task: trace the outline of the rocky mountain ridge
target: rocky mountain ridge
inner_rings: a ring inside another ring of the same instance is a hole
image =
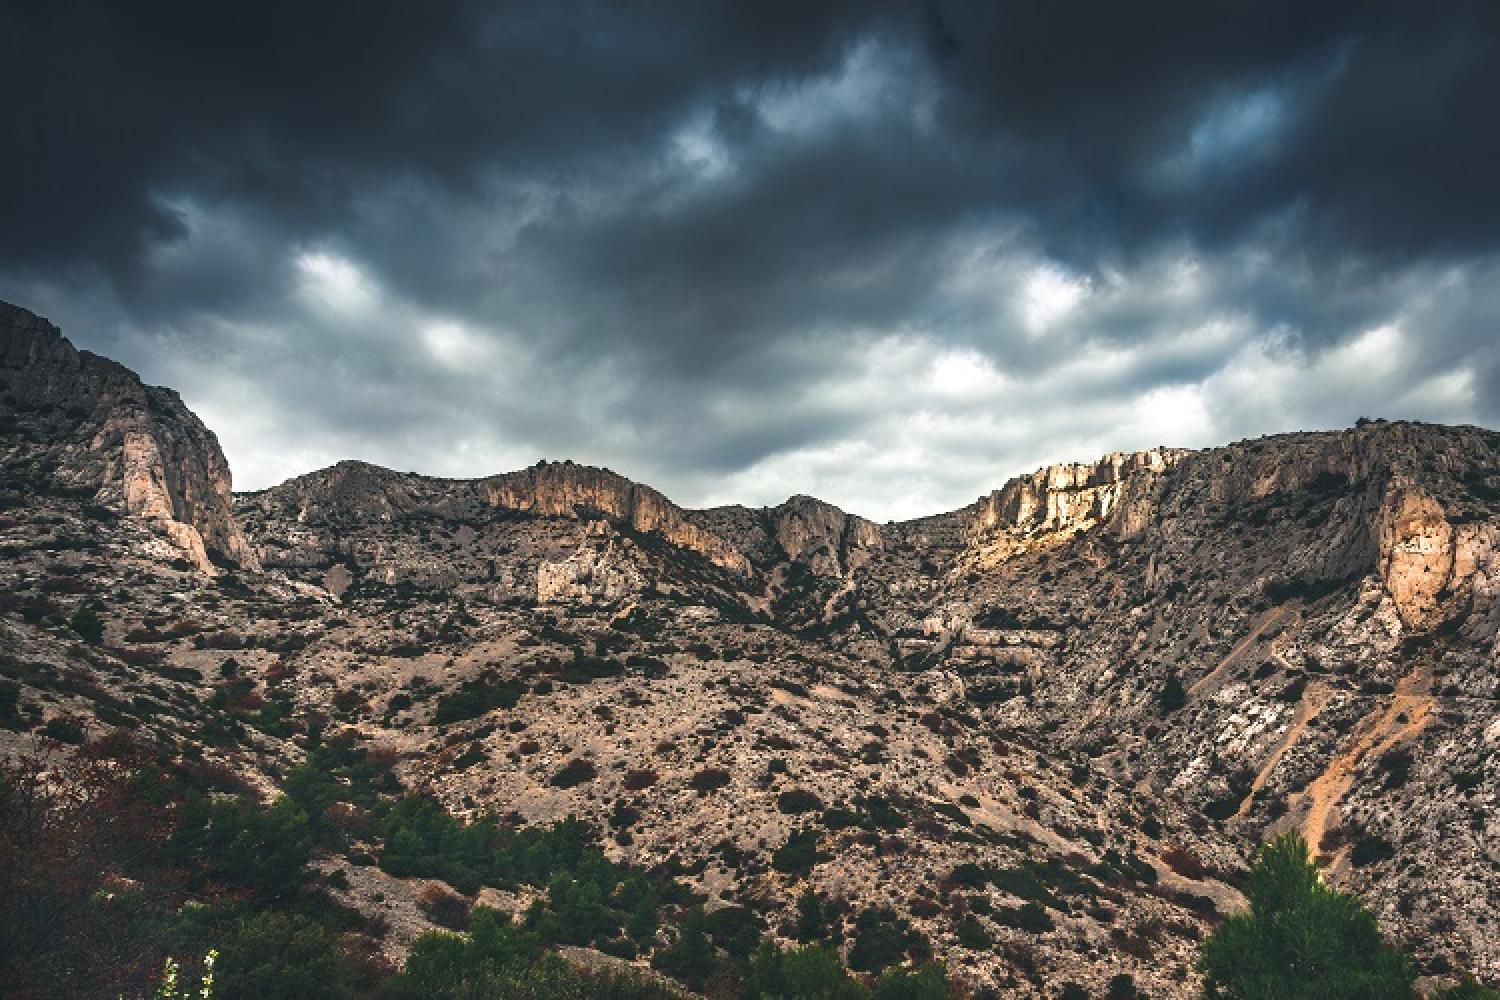
[[[1500,434],[1478,428],[1365,421],[1351,430],[1278,435],[1207,450],[1160,449],[1038,469],[954,512],[880,525],[800,495],[776,507],[689,510],[612,472],[561,461],[479,480],[441,480],[350,461],[233,500],[218,446],[176,399],[65,345],[51,328],[11,318],[0,355],[7,392],[0,581],[0,671],[18,686],[19,719],[137,727],[270,788],[325,725],[395,755],[398,780],[466,816],[488,812],[535,824],[577,815],[611,834],[616,857],[681,873],[716,907],[738,905],[787,921],[804,889],[848,904],[890,906],[975,986],[1039,997],[1063,979],[1095,989],[1125,969],[1155,995],[1191,995],[1195,943],[1219,915],[1241,905],[1235,882],[1256,842],[1296,827],[1436,976],[1458,967],[1500,976]],[[416,890],[356,864],[346,898],[356,909],[398,912]],[[103,645],[81,648],[64,623],[85,602],[101,607]],[[398,953],[422,921],[414,915],[383,945]],[[1019,870],[1056,880],[1045,893],[1017,882]],[[970,885],[968,863],[1010,875]],[[1026,900],[1045,899],[1046,920],[1016,915]],[[784,871],[785,850],[801,845],[807,866]]]

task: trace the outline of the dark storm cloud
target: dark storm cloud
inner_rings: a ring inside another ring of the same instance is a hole
[[[545,454],[611,464],[691,501],[755,500],[807,489],[879,514],[953,505],[1026,464],[1157,442],[1207,444],[1235,435],[1346,422],[1375,405],[1434,419],[1500,420],[1494,276],[1500,244],[1500,12],[1491,4],[932,3],[263,5],[51,4],[0,8],[0,78],[7,96],[7,154],[0,157],[0,294],[51,314],[77,339],[177,385],[222,434],[241,481],[257,485],[348,454],[448,474],[476,474]],[[1251,401],[1238,388],[1258,379],[1271,383]]]

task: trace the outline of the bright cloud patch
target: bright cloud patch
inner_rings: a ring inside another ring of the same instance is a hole
[[[310,251],[297,254],[294,263],[302,279],[302,290],[309,300],[336,312],[349,313],[362,311],[371,307],[377,299],[376,289],[353,262],[331,253],[322,251]]]
[[[1043,334],[1070,314],[1080,303],[1087,291],[1087,284],[1053,265],[1043,265],[1033,269],[1025,280],[1020,307],[1022,321],[1027,331],[1033,335]]]

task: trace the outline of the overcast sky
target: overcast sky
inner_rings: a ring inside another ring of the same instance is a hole
[[[1202,447],[1275,431],[1344,427],[1363,415],[1500,425],[1500,4],[1488,2],[994,3],[546,2],[513,5],[244,3],[0,4],[0,86],[6,96],[0,157],[0,297],[50,317],[75,341],[176,389],[220,437],[240,489],[254,489],[350,457],[432,474],[473,477],[564,457],[613,468],[688,505],[769,504],[807,492],[880,520],[950,510],[1041,464],[1163,444]]]

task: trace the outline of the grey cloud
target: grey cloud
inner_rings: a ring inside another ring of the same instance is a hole
[[[1344,423],[1372,409],[1433,419],[1500,420],[1494,271],[1500,248],[1499,148],[1500,32],[1492,4],[1000,4],[736,4],[360,5],[357,16],[328,6],[56,5],[0,12],[0,80],[19,101],[10,133],[27,155],[0,158],[0,295],[52,315],[79,341],[179,387],[220,426],[241,483],[255,486],[345,455],[448,474],[481,474],[546,455],[608,464],[690,503],[710,498],[766,502],[809,491],[877,516],[955,506],[1038,462],[1151,443],[1201,444],[1295,426]],[[305,265],[313,257],[357,276],[363,303],[321,301]],[[1342,367],[1355,343],[1400,357],[1400,371],[1358,384]]]

